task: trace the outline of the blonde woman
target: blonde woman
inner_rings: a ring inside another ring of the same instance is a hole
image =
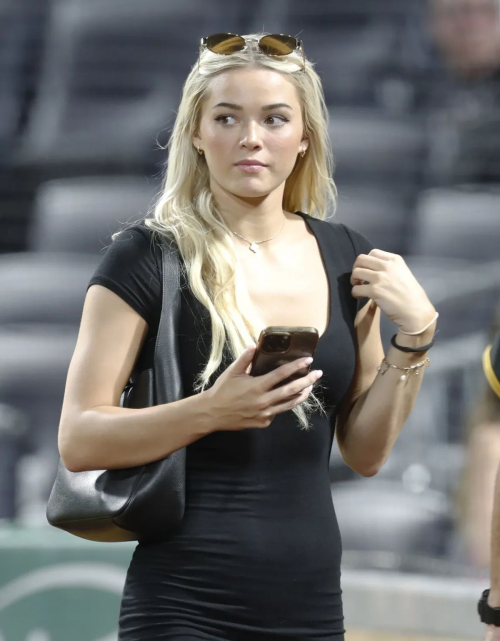
[[[374,248],[360,232],[325,219],[336,198],[324,100],[320,79],[305,55],[302,43],[290,36],[218,34],[202,39],[200,55],[187,77],[170,143],[165,180],[152,217],[116,235],[89,284],[78,341],[68,375],[59,436],[60,456],[71,471],[120,468],[148,463],[186,446],[186,512],[179,530],[158,543],[138,543],[128,570],[119,616],[119,641],[342,640],[344,633],[340,580],[341,540],[330,490],[328,464],[335,430],[342,455],[348,465],[362,476],[373,476],[386,459],[415,400],[423,376],[409,376],[404,384],[395,368],[376,376],[384,354],[379,331],[380,309],[414,336],[398,334],[398,344],[417,349],[430,343],[435,327],[433,306],[400,257]],[[176,239],[183,262],[181,330],[179,340],[185,399],[146,409],[120,408],[119,397],[141,351],[142,367],[152,367],[145,348],[156,336],[161,302],[160,252],[156,241],[161,234]],[[302,358],[257,378],[248,373],[259,331],[270,325],[304,325],[318,328],[319,342],[311,372],[289,384],[272,388],[305,365]],[[407,372],[426,355],[392,348],[388,355],[391,363]]]

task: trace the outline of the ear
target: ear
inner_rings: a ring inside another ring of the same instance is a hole
[[[201,139],[197,133],[195,133],[192,137],[192,142],[195,147],[197,147],[201,146],[202,142]]]

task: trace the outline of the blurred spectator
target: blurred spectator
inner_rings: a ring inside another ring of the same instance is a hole
[[[428,148],[422,174],[423,186],[443,186],[464,183],[500,183],[500,0],[428,0],[417,8],[411,4],[407,20],[399,32],[399,37],[392,60],[374,81],[376,106],[389,114],[408,114],[423,121],[427,130]]]
[[[499,18],[499,0],[430,0],[430,29],[450,75],[459,80],[470,81],[492,77],[494,74],[499,79],[500,69],[500,41]]]
[[[465,463],[458,494],[458,523],[464,554],[469,562],[477,567],[486,568],[490,563],[491,524],[494,499],[495,481],[500,462],[500,398],[485,379],[482,393],[469,415],[466,424],[466,442]],[[490,331],[490,344],[500,331],[500,304],[497,310],[496,317]]]
[[[439,57],[426,82],[423,98],[423,107],[429,115],[429,153],[426,179],[433,184],[446,184],[464,182],[500,182],[500,0],[429,0],[428,26],[430,34]]]

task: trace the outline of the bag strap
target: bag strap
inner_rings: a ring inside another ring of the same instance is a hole
[[[174,240],[162,239],[160,244],[162,256],[162,306],[155,346],[154,359],[154,388],[155,404],[169,403],[183,398],[183,391],[179,344],[178,339],[181,309],[180,256],[178,247]]]

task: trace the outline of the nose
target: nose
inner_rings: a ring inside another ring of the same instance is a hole
[[[262,146],[262,144],[259,133],[259,128],[257,123],[253,121],[250,121],[243,132],[243,136],[241,140],[241,146],[246,147],[252,149],[258,148]]]

